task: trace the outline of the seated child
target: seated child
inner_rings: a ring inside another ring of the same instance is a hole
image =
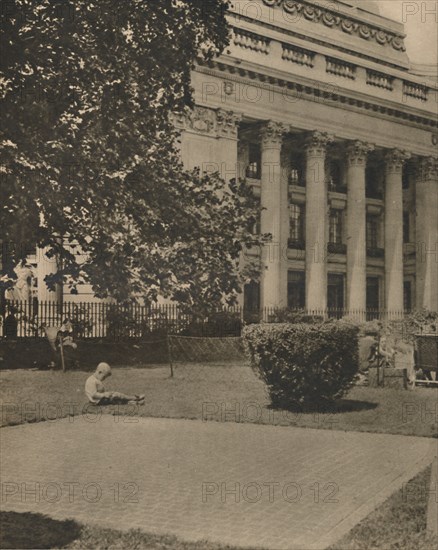
[[[88,378],[85,384],[85,393],[90,402],[97,405],[120,404],[144,404],[145,395],[128,395],[118,392],[107,392],[102,382],[111,375],[111,367],[106,363],[102,362],[97,365],[95,373]]]

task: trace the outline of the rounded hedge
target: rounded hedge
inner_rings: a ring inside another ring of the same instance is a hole
[[[243,336],[246,351],[249,355],[252,368],[267,385],[272,404],[277,407],[289,407],[315,404],[334,400],[342,396],[352,385],[359,368],[358,345],[358,327],[335,320],[317,324],[263,324],[244,327]]]

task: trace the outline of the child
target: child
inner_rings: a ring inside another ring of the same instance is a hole
[[[120,404],[135,404],[144,405],[145,395],[128,395],[118,392],[107,392],[102,382],[111,375],[111,367],[106,363],[103,362],[98,364],[95,373],[88,378],[85,384],[85,393],[90,402],[97,405]]]

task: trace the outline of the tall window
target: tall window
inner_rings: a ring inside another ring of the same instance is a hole
[[[249,155],[248,164],[246,172],[246,177],[256,179],[260,179],[261,175],[261,150],[260,145],[256,144],[249,144]]]
[[[409,212],[403,212],[403,242],[405,243],[409,243],[410,241],[410,221]]]
[[[375,216],[367,216],[366,225],[366,244],[368,249],[377,249],[379,246],[379,219]]]
[[[304,206],[296,204],[290,204],[290,233],[289,238],[292,243],[304,243]]]
[[[367,277],[366,282],[366,307],[368,311],[367,316],[367,320],[372,320],[378,318],[379,312],[378,314],[380,302],[379,297],[380,292],[379,287],[379,277]]]
[[[333,209],[330,211],[329,228],[329,242],[331,243],[342,244],[342,210]]]
[[[379,181],[379,172],[377,168],[373,166],[367,166],[366,171],[366,197],[370,198],[379,199],[383,199],[383,193],[380,186]]]
[[[292,270],[288,272],[288,307],[295,309],[301,309],[305,307],[305,271],[292,271]]]
[[[296,186],[305,186],[304,178],[303,165],[302,159],[298,156],[294,156],[294,157],[291,161],[289,175],[289,184]]]
[[[329,191],[343,191],[342,186],[341,167],[339,161],[335,160],[329,160],[327,166],[326,170],[326,174],[328,186]]]
[[[404,311],[406,312],[410,312],[412,308],[412,292],[411,281],[404,281]]]

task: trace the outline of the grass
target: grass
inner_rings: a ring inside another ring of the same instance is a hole
[[[85,526],[70,520],[66,521],[57,521],[39,514],[4,512],[0,514],[1,529],[0,548],[63,548],[79,550],[86,549],[127,549],[170,550],[243,550],[227,545],[221,545],[204,541],[192,543],[183,541],[173,536],[163,536],[146,533],[139,530],[131,530],[124,532],[91,526]],[[438,539],[428,534],[426,530],[426,508],[427,504],[426,489],[429,485],[430,467],[418,475],[406,485],[410,488],[398,491],[328,550],[398,550],[412,548],[419,550],[431,550],[438,547]]]
[[[355,387],[330,410],[319,410],[295,412],[271,409],[263,383],[257,378],[249,367],[242,365],[176,365],[174,378],[169,378],[169,367],[115,369],[106,387],[130,393],[146,393],[146,406],[135,408],[131,406],[101,407],[105,414],[132,414],[144,416],[244,422],[303,427],[437,437],[437,389],[418,388],[412,391]],[[136,530],[122,532],[69,522],[59,522],[38,514],[19,514],[4,512],[1,516],[2,537],[0,548],[140,549],[163,550],[238,550],[230,546],[223,546],[204,541],[197,543],[184,542],[173,536],[159,536]],[[89,373],[81,371],[57,372],[16,370],[12,371],[0,371],[0,401],[2,405],[2,426],[27,422],[48,421],[98,408],[88,409],[83,390],[85,380]],[[412,482],[409,498],[401,491],[393,495],[334,546],[330,550],[397,550],[408,548],[419,550],[430,550],[437,547],[437,540],[427,535],[425,528],[426,499],[424,489],[429,484],[430,468],[417,476]]]
[[[431,550],[438,548],[438,538],[426,533],[426,515],[428,498],[427,491],[429,487],[431,466],[420,473],[400,490],[392,495],[389,499],[370,514],[339,541],[327,550],[400,550],[404,549]]]
[[[148,417],[160,417],[242,422],[314,428],[437,437],[438,427],[437,388],[417,388],[412,391],[363,387],[355,387],[331,408],[303,411],[272,410],[262,381],[257,378],[249,367],[236,365],[207,365],[184,364],[175,366],[175,378],[169,378],[169,367],[113,369],[113,375],[107,384],[107,390],[116,389],[129,393],[146,393],[145,405],[141,407],[125,406],[114,406],[102,407],[103,413],[136,415]],[[2,425],[12,425],[22,423],[57,419],[72,414],[80,414],[89,410],[83,389],[88,373],[79,371],[59,372],[14,370],[16,371],[0,371],[0,402],[2,406]]]

